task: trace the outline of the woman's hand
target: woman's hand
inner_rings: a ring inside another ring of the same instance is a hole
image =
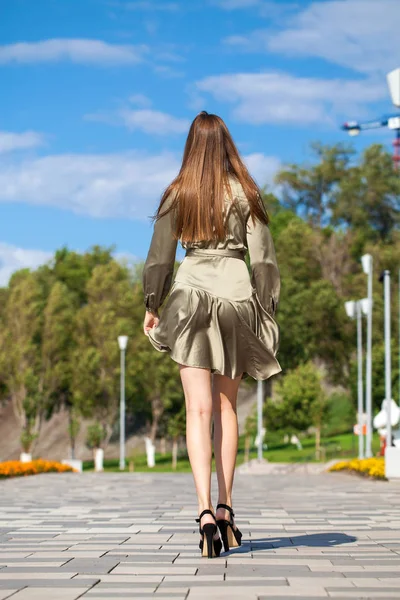
[[[149,332],[152,328],[157,326],[159,322],[159,317],[155,314],[151,312],[146,310],[144,321],[143,329],[146,336],[147,335],[148,337]]]

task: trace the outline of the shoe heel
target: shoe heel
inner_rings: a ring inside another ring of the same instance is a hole
[[[227,532],[228,538],[228,542],[231,548],[241,546],[241,542],[242,534],[239,529],[234,530],[229,525],[228,534]]]
[[[220,531],[221,538],[224,546],[224,552],[228,552],[230,548],[228,538],[228,523],[224,520],[217,520],[217,525]]]
[[[212,558],[215,554],[213,541],[213,537],[216,532],[216,525],[208,523],[203,526],[204,537],[203,556],[208,556],[208,558]]]

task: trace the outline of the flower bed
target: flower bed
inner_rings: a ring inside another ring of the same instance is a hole
[[[357,473],[377,479],[386,479],[385,474],[385,462],[383,457],[381,458],[353,459],[353,460],[339,462],[330,467],[329,471],[339,471],[346,470]]]
[[[31,475],[47,472],[73,472],[77,471],[68,465],[65,465],[58,462],[40,459],[25,463],[18,461],[10,461],[0,462],[0,478]]]

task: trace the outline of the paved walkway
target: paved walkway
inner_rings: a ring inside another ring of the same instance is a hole
[[[192,480],[190,474],[48,474],[0,481],[0,600],[52,600],[146,598],[193,600],[291,598],[400,598],[400,484],[370,481],[342,474],[306,475],[271,475],[237,474],[235,493],[237,522],[244,535],[243,546],[212,560],[200,558]]]

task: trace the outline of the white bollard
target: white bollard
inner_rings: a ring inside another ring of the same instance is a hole
[[[63,461],[62,459],[62,464],[68,465],[80,473],[82,473],[83,469],[83,465],[82,460],[74,459],[64,459]]]
[[[31,453],[27,453],[23,452],[20,455],[20,462],[25,463],[27,463],[32,461],[32,457]]]
[[[154,445],[149,437],[145,437],[146,453],[147,460],[147,464],[149,468],[153,468],[155,465],[155,445]]]
[[[94,457],[95,463],[95,472],[99,472],[103,471],[103,467],[104,451],[102,448],[99,448],[95,449]]]

